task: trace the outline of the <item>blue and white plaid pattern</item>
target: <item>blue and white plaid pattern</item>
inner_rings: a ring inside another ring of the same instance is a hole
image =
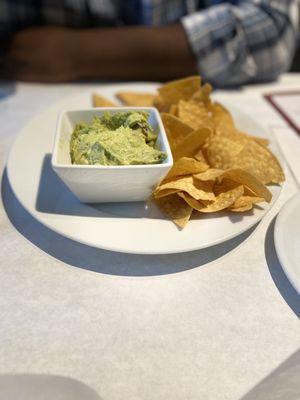
[[[0,39],[10,35],[17,29],[21,29],[33,25],[54,25],[74,27],[90,27],[132,25],[162,26],[174,22],[181,21],[192,49],[197,59],[200,74],[207,80],[218,86],[232,85],[274,79],[282,72],[289,68],[296,44],[297,30],[292,18],[292,6],[296,5],[296,0],[148,0],[0,0]]]
[[[193,51],[197,58],[200,71],[204,71],[205,78],[214,84],[220,86],[231,85],[275,79],[279,74],[289,69],[297,41],[297,28],[292,22],[292,14],[294,2],[286,0],[253,0],[243,1],[224,2],[206,10],[184,17],[182,21],[190,41]]]

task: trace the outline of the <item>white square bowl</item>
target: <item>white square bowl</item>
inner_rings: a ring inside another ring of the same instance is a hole
[[[54,170],[62,180],[78,198],[82,202],[89,203],[143,201],[149,198],[154,188],[164,177],[173,165],[173,159],[167,138],[159,113],[155,108],[149,107],[106,107],[104,108],[93,108],[81,110],[70,110],[61,112],[59,116],[56,131],[55,140],[51,163]],[[82,122],[91,123],[94,116],[100,116],[105,112],[115,113],[119,112],[134,111],[145,111],[149,113],[149,122],[156,132],[158,132],[157,147],[161,150],[166,152],[167,157],[162,164],[118,166],[84,165],[76,165],[71,163],[70,150],[70,138],[77,122]]]

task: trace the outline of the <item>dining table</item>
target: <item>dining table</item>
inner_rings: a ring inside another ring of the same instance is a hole
[[[177,254],[128,254],[92,247],[64,237],[38,222],[23,206],[10,185],[6,166],[10,150],[18,134],[30,120],[58,101],[87,91],[100,93],[111,82],[100,82],[51,84],[16,82],[0,82],[0,159],[1,177],[0,235],[0,398],[19,400],[53,399],[138,400],[248,400],[299,399],[300,347],[300,297],[286,275],[277,254],[274,242],[274,231],[277,215],[286,202],[300,190],[299,178],[300,138],[264,97],[266,93],[300,89],[300,73],[286,73],[277,82],[254,84],[238,88],[215,90],[213,95],[221,102],[226,99],[263,125],[270,133],[280,153],[286,178],[279,197],[271,209],[258,224],[234,238],[208,248]],[[199,229],[199,235],[206,235]]]

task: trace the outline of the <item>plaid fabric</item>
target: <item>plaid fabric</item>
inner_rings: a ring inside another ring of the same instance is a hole
[[[77,28],[109,26],[132,25],[138,24],[152,26],[160,26],[177,21],[181,21],[187,35],[189,42],[198,62],[199,71],[204,78],[219,86],[241,84],[260,80],[262,81],[274,79],[282,72],[289,68],[296,44],[296,30],[295,5],[298,0],[233,0],[229,1],[217,0],[60,0],[0,0],[0,39],[8,37],[16,30],[35,25],[56,25]]]
[[[295,50],[297,33],[294,16],[296,9],[292,8],[296,2],[285,0],[252,0],[242,1],[231,2],[224,2],[206,10],[184,17],[182,21],[188,36],[193,50],[197,58],[200,71],[204,71],[204,76],[215,85],[224,86],[260,81],[273,80],[281,73],[289,69]]]

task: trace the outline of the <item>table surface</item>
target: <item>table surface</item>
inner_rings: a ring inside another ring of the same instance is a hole
[[[95,88],[95,86],[82,84],[55,85],[21,84],[0,86],[0,167],[2,172],[2,202],[0,208],[0,384],[2,374],[33,374],[71,378],[93,390],[94,395],[85,399],[120,400],[184,399],[195,400],[236,400],[246,398],[254,387],[299,350],[300,338],[299,320],[300,310],[299,298],[285,277],[275,252],[273,234],[276,215],[284,203],[299,190],[291,173],[287,170],[287,180],[276,205],[257,227],[235,239],[210,249],[186,254],[166,256],[150,256],[126,255],[91,248],[61,237],[38,223],[20,205],[10,189],[5,172],[5,165],[9,149],[20,129],[35,115],[62,97]],[[267,85],[255,85],[242,90],[218,93],[219,99],[230,96],[236,105],[255,116],[266,125],[285,126],[285,122],[264,101],[261,94],[271,90],[300,88],[300,74],[286,74],[279,82]]]

